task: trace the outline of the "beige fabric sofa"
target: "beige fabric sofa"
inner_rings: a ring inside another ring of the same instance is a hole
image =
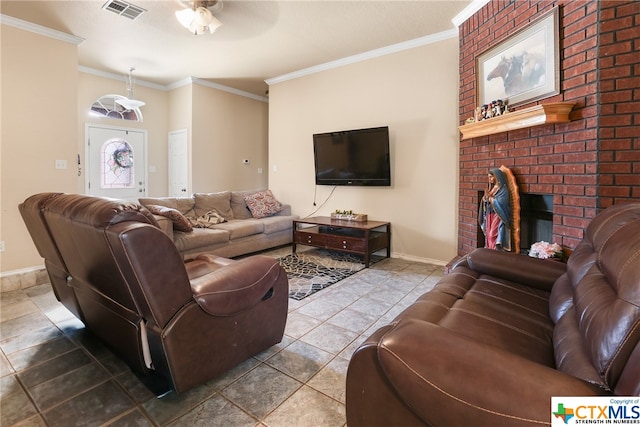
[[[225,191],[213,193],[196,193],[189,197],[140,198],[138,202],[153,212],[160,206],[173,209],[187,218],[195,219],[213,211],[224,218],[224,222],[209,225],[210,228],[194,228],[190,231],[182,231],[180,220],[176,220],[175,215],[154,215],[163,231],[169,236],[185,259],[192,258],[201,253],[209,253],[228,258],[247,254],[291,243],[293,221],[299,217],[292,214],[290,205],[280,204],[281,210],[273,215],[262,218],[254,218],[245,201],[245,197],[266,190],[251,190],[249,191]]]

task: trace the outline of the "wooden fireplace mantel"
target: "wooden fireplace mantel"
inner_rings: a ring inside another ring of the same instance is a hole
[[[546,124],[569,122],[569,114],[576,103],[568,102],[552,103],[542,104],[520,110],[513,111],[497,117],[459,126],[459,129],[462,134],[462,140],[467,139],[541,125]]]

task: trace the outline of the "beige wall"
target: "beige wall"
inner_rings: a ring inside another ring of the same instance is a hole
[[[0,148],[2,152],[1,175],[1,219],[0,240],[5,241],[5,250],[0,256],[2,271],[14,270],[43,264],[18,213],[18,205],[31,194],[50,191],[75,192],[77,180],[75,161],[77,154],[77,49],[75,45],[38,35],[5,25],[1,25],[1,100],[2,106]],[[66,160],[68,168],[63,170],[55,168],[55,160]]]
[[[387,188],[339,187],[317,214],[327,214],[336,209],[351,209],[369,214],[372,219],[392,221],[392,250],[395,255],[414,259],[448,261],[456,254],[457,122],[457,74],[449,72],[457,66],[457,38],[273,85],[270,89],[270,104],[196,84],[168,91],[137,85],[135,96],[148,102],[142,109],[145,122],[137,123],[87,117],[86,110],[93,100],[105,93],[125,94],[124,82],[78,72],[76,45],[2,25],[1,80],[1,221],[0,238],[7,247],[0,256],[2,273],[42,265],[17,210],[17,205],[31,194],[47,191],[83,192],[84,176],[78,177],[75,165],[78,152],[83,157],[85,123],[92,123],[148,129],[148,163],[157,171],[149,174],[149,196],[163,196],[167,190],[167,132],[187,127],[192,151],[193,192],[270,187],[279,199],[292,205],[295,212],[303,216],[313,213],[314,191],[318,207],[329,195],[332,187],[314,186],[311,134],[317,132],[390,125],[393,187]],[[67,160],[66,170],[55,169],[55,160]],[[252,162],[247,167],[241,163],[245,158]]]
[[[192,116],[193,106],[193,97],[192,95],[194,86],[190,84],[174,89],[169,92],[169,115],[168,119],[170,131],[174,131],[183,129],[187,129],[191,133]]]
[[[193,192],[213,192],[225,190],[237,190],[267,188],[267,147],[268,103],[195,84],[193,88],[192,135],[192,150]],[[250,164],[246,165],[242,163],[243,158],[250,160]],[[262,168],[264,173],[258,174],[258,168]]]
[[[298,215],[327,215],[337,209],[348,209],[368,214],[370,219],[391,221],[392,225],[392,256],[418,260],[447,262],[457,254],[456,226],[457,210],[458,148],[457,110],[458,74],[450,72],[458,67],[458,39],[454,38],[428,45],[276,84],[270,86],[269,141],[270,186],[277,198],[291,204]],[[340,187],[330,196],[333,186],[315,186],[312,139],[312,133],[380,126],[390,127],[392,187]]]
[[[111,93],[126,95],[125,82],[78,71],[77,46],[72,44],[5,25],[1,25],[1,147],[0,240],[5,242],[5,251],[0,254],[0,272],[9,275],[18,270],[42,266],[43,261],[38,254],[17,210],[17,205],[30,195],[40,192],[84,193],[84,161],[85,127],[87,123],[114,127],[147,129],[147,165],[155,167],[156,172],[149,172],[147,190],[150,196],[165,196],[168,191],[168,131],[187,128],[192,152],[196,160],[193,170],[193,191],[263,188],[267,186],[267,147],[268,103],[215,89],[190,84],[173,90],[155,89],[139,84],[135,88],[135,97],[147,103],[141,110],[145,119],[142,123],[87,116],[90,105],[100,96]],[[55,160],[67,160],[67,170],[55,169]],[[81,177],[77,173],[77,154],[83,159]],[[240,164],[245,157],[251,160],[250,167]],[[259,166],[265,170],[263,174],[256,173]]]

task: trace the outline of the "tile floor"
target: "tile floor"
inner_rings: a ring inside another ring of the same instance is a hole
[[[48,284],[0,294],[0,426],[280,426],[345,426],[345,380],[349,358],[360,343],[380,326],[386,324],[421,294],[431,289],[443,273],[443,267],[395,259],[386,259],[301,301],[289,300],[289,313],[284,339],[280,344],[250,359],[218,378],[183,394],[157,398],[143,386],[127,367],[93,337],[55,298]],[[277,257],[291,252],[289,247],[267,253]]]

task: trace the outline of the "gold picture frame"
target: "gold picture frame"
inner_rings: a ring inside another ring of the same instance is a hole
[[[478,107],[499,99],[508,101],[509,106],[515,106],[531,102],[558,94],[560,89],[559,76],[559,15],[557,6],[538,19],[494,47],[479,55],[476,64],[476,86]]]

